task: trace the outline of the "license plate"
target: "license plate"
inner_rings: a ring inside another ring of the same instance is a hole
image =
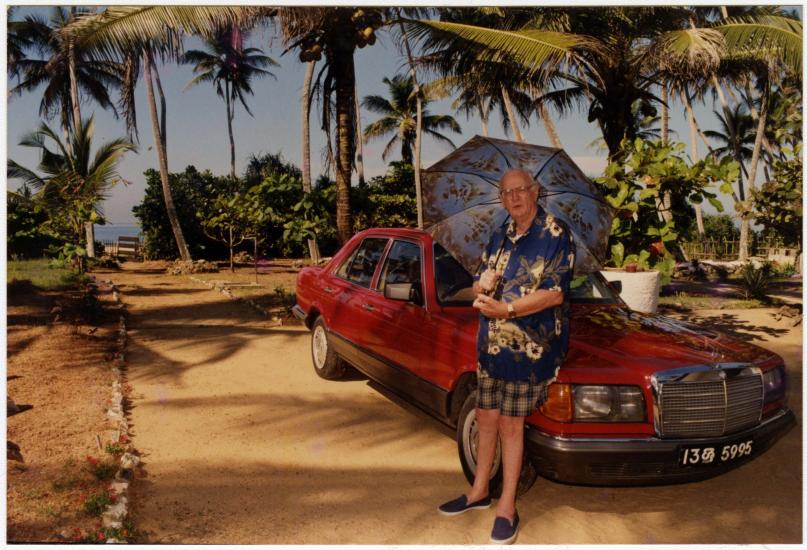
[[[751,455],[753,448],[753,439],[744,440],[715,446],[686,446],[680,448],[679,461],[679,465],[684,466],[709,465],[722,464],[735,461]]]

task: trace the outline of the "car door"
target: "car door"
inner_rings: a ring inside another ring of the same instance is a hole
[[[366,337],[372,325],[371,319],[368,318],[367,299],[373,292],[370,288],[374,280],[374,276],[383,253],[387,246],[389,239],[385,237],[367,237],[358,245],[354,253],[348,256],[344,263],[334,271],[334,276],[330,278],[328,288],[322,289],[331,295],[335,304],[329,329],[358,347],[367,347]]]
[[[376,334],[372,340],[371,350],[415,375],[428,380],[432,377],[433,364],[431,351],[434,347],[431,315],[427,310],[424,296],[422,250],[419,243],[404,240],[394,239],[390,247],[379,275],[377,287],[378,292],[372,299],[371,303],[374,310],[377,326]],[[394,300],[384,297],[384,291],[386,284],[408,283],[413,285],[415,301]]]

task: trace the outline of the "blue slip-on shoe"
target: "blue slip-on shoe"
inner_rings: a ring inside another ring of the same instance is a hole
[[[443,515],[450,516],[458,515],[473,509],[485,509],[491,507],[491,499],[489,496],[471,503],[468,503],[466,495],[461,495],[461,496],[445,503],[438,507],[438,512]]]
[[[495,519],[493,528],[491,533],[490,542],[496,544],[512,544],[516,538],[519,526],[519,517],[516,511],[512,524],[506,517],[496,517]]]

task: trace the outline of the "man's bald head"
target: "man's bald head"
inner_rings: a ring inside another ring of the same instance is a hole
[[[523,169],[519,168],[511,168],[504,172],[504,173],[500,179],[500,188],[504,190],[506,181],[510,184],[506,187],[518,187],[524,185],[530,186],[534,185],[538,185],[532,177],[530,173]]]

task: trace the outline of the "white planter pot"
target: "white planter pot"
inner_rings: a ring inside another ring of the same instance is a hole
[[[632,310],[645,313],[655,313],[657,309],[660,290],[660,275],[659,271],[628,272],[620,270],[605,270],[600,273],[609,281],[621,281],[622,285],[621,297]]]

